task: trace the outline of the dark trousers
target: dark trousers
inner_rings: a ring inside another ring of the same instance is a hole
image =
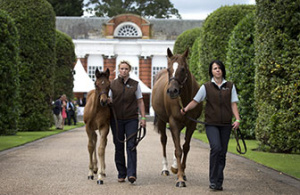
[[[77,123],[75,113],[74,111],[68,111],[67,114],[68,121],[68,125],[71,125],[71,119],[73,119],[74,125],[76,125],[76,121]]]
[[[228,145],[229,140],[232,127],[230,126],[221,127],[219,126],[211,126],[207,125],[206,127],[206,131],[207,137],[209,141],[210,147],[210,155],[209,176],[210,184],[214,184],[220,187],[222,186],[224,178],[224,174],[223,172],[225,167],[226,161],[226,156]]]
[[[118,131],[116,128],[116,124],[114,119],[111,119],[111,127],[113,135],[113,140],[115,147],[115,164],[118,171],[118,178],[124,178],[132,176],[136,177],[137,161],[137,153],[136,149],[132,150],[135,146],[136,134],[138,129],[138,119],[122,120],[117,120],[118,126]],[[127,167],[126,169],[125,156],[125,149],[124,147],[125,143],[121,142],[128,138],[128,137],[134,135],[135,135],[130,139],[126,142],[127,162]]]

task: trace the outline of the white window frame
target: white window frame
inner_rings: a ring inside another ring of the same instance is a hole
[[[141,38],[142,36],[142,32],[138,25],[134,24],[136,23],[128,22],[124,22],[120,24],[116,27],[116,28],[114,32],[114,37],[119,38]],[[129,33],[125,35],[120,35],[120,31],[123,31],[121,30],[125,30],[126,33]],[[126,30],[132,30],[132,28],[135,32],[137,34],[133,34],[130,32],[126,32]],[[131,29],[127,29],[129,26]]]
[[[93,80],[91,81],[95,81],[96,80],[95,73],[97,67],[99,69],[99,71],[103,71],[103,57],[101,56],[95,55],[91,55],[88,57],[88,61],[87,72],[88,76]]]
[[[167,68],[167,57],[163,57],[163,58],[159,56],[159,57],[154,56],[152,59],[152,74],[151,85],[152,87],[150,88],[154,88],[153,87],[154,78],[159,71]]]

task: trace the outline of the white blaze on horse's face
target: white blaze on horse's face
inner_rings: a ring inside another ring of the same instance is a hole
[[[178,67],[178,63],[176,62],[174,62],[173,65],[173,73],[172,77],[175,77],[175,74]]]

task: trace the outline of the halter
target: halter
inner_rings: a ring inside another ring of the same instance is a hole
[[[180,86],[181,89],[186,82],[188,77],[188,73],[186,73],[186,75],[183,81],[181,81],[177,78],[176,77],[172,77],[169,79],[169,83],[173,80],[177,81]]]
[[[108,92],[106,91],[101,91],[98,95],[98,100],[102,94],[108,94]]]

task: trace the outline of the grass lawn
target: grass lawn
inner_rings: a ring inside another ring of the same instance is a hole
[[[79,127],[84,126],[84,123],[80,122],[82,123],[77,123],[77,125],[69,125],[71,126],[66,125],[64,126],[64,130],[56,130],[55,126],[52,127],[48,130],[50,131],[37,131],[21,132],[17,132],[17,134],[16,135],[8,136],[0,136],[0,151],[18,146],[23,145],[30,142],[46,137],[52,135],[56,134],[72,129]]]
[[[258,142],[255,140],[244,140],[246,141],[247,149],[247,153],[243,155],[240,155],[236,150],[236,140],[234,139],[230,139],[229,145],[228,147],[228,151],[232,153],[237,154],[244,157],[271,168],[294,177],[300,179],[300,155],[296,154],[271,153],[263,152],[254,150],[258,148]],[[208,143],[208,141],[205,132],[201,133],[197,131],[195,131],[193,135],[193,137],[202,141],[206,143]],[[244,150],[242,143],[240,142],[241,147],[243,152]]]

